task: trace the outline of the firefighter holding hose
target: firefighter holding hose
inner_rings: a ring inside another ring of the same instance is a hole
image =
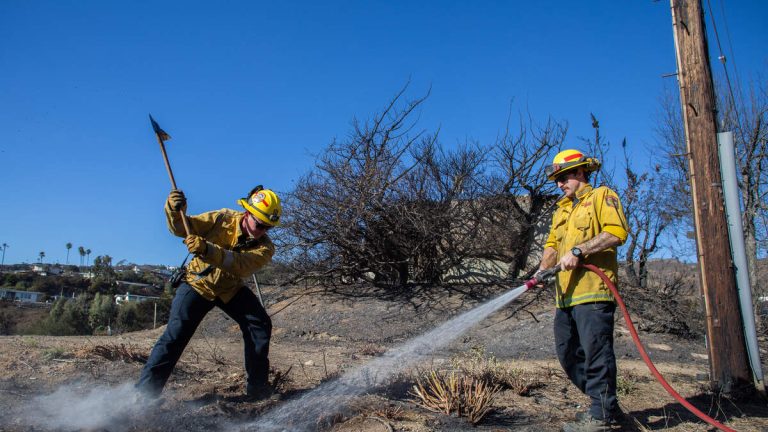
[[[590,184],[590,175],[600,169],[600,162],[573,148],[558,153],[545,171],[548,179],[554,181],[564,194],[557,204],[548,238],[545,244],[539,272],[557,266],[561,269],[556,278],[556,310],[554,324],[554,334],[558,358],[569,379],[592,400],[588,411],[577,414],[576,421],[564,424],[563,430],[567,432],[587,432],[607,430],[621,414],[616,395],[616,362],[613,344],[615,301],[611,291],[597,275],[578,266],[582,264],[594,264],[616,284],[618,265],[616,248],[627,239],[627,224],[618,195],[608,187],[603,186],[595,188]]]
[[[239,325],[243,335],[246,376],[246,395],[252,398],[265,398],[271,394],[268,379],[269,366],[268,353],[272,327],[270,318],[254,293],[244,285],[243,280],[271,261],[275,248],[267,233],[272,228],[278,225],[282,211],[280,200],[273,191],[257,186],[244,198],[238,201],[245,211],[222,209],[188,217],[184,214],[186,207],[186,198],[180,190],[172,190],[164,206],[169,231],[182,238],[190,253],[194,255],[177,287],[166,329],[155,345],[137,383],[137,388],[153,397],[159,395],[196,329],[207,313],[215,306],[221,309]]]

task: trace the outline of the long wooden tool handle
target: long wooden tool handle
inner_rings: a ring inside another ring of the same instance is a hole
[[[263,300],[262,295],[258,281],[255,274],[252,275],[252,276],[255,286],[257,293],[258,299],[260,303],[265,309],[266,312],[266,307]]]
[[[175,179],[169,162],[163,140],[156,134],[157,139],[159,143],[165,164],[171,183],[173,189],[178,189],[176,185]],[[186,236],[192,233],[186,214],[182,210],[181,217],[185,232],[185,236]]]

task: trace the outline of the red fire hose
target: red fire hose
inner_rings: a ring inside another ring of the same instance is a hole
[[[621,310],[635,344],[641,356],[653,375],[671,396],[692,413],[704,421],[721,430],[727,432],[736,432],[736,431],[720,423],[714,419],[708,416],[685,400],[677,391],[675,391],[656,368],[649,357],[642,344],[624,303],[615,286],[611,281],[600,269],[593,265],[589,264],[580,265],[593,272],[599,276],[612,292]],[[546,270],[538,275],[539,276],[526,282],[526,286],[529,288],[537,284],[553,274],[557,271],[557,267]]]

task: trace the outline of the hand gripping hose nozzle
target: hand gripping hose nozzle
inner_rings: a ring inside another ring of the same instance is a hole
[[[544,283],[548,281],[556,275],[556,273],[560,271],[560,266],[557,266],[550,268],[536,273],[533,278],[529,279],[525,283],[526,288],[529,289],[536,285],[540,283]]]

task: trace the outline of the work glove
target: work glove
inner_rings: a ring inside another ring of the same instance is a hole
[[[194,234],[190,234],[184,239],[184,243],[187,247],[189,252],[195,255],[201,256],[205,256],[207,249],[207,244],[206,240],[202,237]]]
[[[186,198],[182,190],[173,189],[170,193],[167,200],[167,205],[170,210],[176,211],[180,211],[184,212],[187,206],[186,202]]]

